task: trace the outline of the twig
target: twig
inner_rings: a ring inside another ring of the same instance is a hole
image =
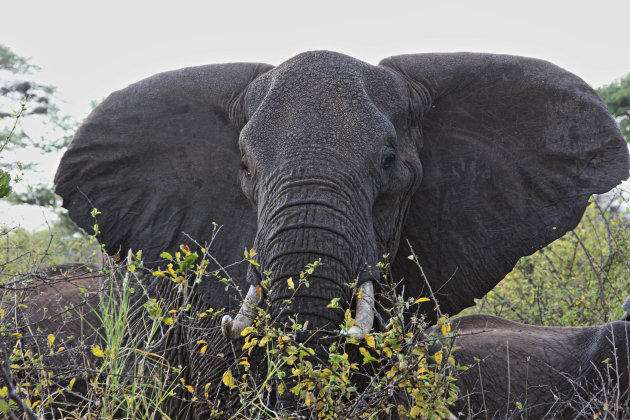
[[[510,309],[519,317],[521,321],[525,323],[529,323],[527,319],[515,308],[511,305],[510,301],[497,292],[495,292],[495,295]]]
[[[15,120],[13,126],[3,142],[2,146],[0,146],[0,152],[2,152],[8,143],[10,139],[11,138],[20,118],[26,109],[25,105],[26,103],[27,98],[25,98],[21,101],[20,105],[20,109],[16,115],[15,116]]]
[[[414,261],[418,268],[419,268],[425,282],[429,290],[431,297],[434,301],[437,313],[439,318],[442,318],[443,314],[440,309],[438,301],[433,291],[429,281],[417,257],[409,240],[407,238],[407,243],[413,256]]]
[[[608,305],[606,299],[604,287],[604,282],[600,270],[596,266],[590,253],[584,244],[579,236],[573,231],[571,232],[583,250],[586,256],[591,267],[597,278],[599,286],[599,290],[602,307],[605,312],[605,320],[607,321],[609,317]]]
[[[27,417],[31,420],[37,420],[37,416],[35,414],[31,409],[20,397],[17,393],[11,375],[10,369],[10,365],[7,348],[3,338],[0,336],[0,349],[3,354],[3,364],[1,367],[0,372],[7,385],[8,392],[8,396],[23,410]]]

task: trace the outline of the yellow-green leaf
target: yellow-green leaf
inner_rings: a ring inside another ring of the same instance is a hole
[[[200,349],[200,353],[203,354],[205,354],[206,351],[208,346],[206,345],[205,345]]]
[[[174,323],[174,319],[171,317],[168,317],[164,318],[163,322],[168,325],[172,325]]]
[[[289,289],[293,290],[294,288],[294,283],[291,276],[287,280],[287,282]]]
[[[369,334],[365,336],[366,344],[370,347],[375,348],[375,340],[373,335],[369,335]]]
[[[305,403],[308,407],[309,406],[314,402],[317,401],[313,392],[310,391],[306,393],[305,398]]]
[[[94,356],[99,357],[104,357],[104,353],[102,349],[101,349],[99,345],[96,345],[91,347],[91,351]]]
[[[409,413],[411,418],[416,418],[420,415],[421,411],[421,410],[418,406],[414,406],[410,411],[410,413]]]
[[[433,355],[434,360],[439,364],[441,364],[442,360],[442,350],[438,351]]]
[[[255,331],[255,327],[251,326],[244,328],[240,335],[242,336],[246,336],[252,332]]]
[[[230,370],[228,370],[224,372],[222,380],[225,385],[231,388],[233,388],[236,386],[234,382],[234,380],[232,374]]]
[[[430,299],[426,297],[421,297],[417,299],[414,303],[416,304],[418,303],[430,301]]]
[[[72,390],[74,384],[76,380],[76,378],[72,378],[69,383],[68,385],[68,389]]]
[[[55,335],[53,334],[49,334],[47,337],[48,344],[51,349],[53,345],[55,340]]]

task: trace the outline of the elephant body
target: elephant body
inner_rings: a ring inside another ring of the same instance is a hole
[[[598,412],[607,412],[618,418],[624,417],[630,410],[630,322],[618,321],[599,326],[577,327],[547,327],[527,325],[488,315],[471,315],[453,319],[452,327],[455,334],[453,355],[458,363],[470,369],[459,373],[457,381],[461,394],[457,410],[467,418],[570,418],[592,417]]]
[[[452,315],[473,304],[507,274],[521,256],[531,254],[576,226],[592,194],[606,192],[628,176],[628,150],[620,131],[596,93],[581,79],[549,63],[529,58],[467,53],[392,56],[376,66],[328,50],[302,53],[275,67],[256,63],[213,64],[158,74],[112,94],[92,112],[78,130],[58,168],[54,183],[72,220],[88,231],[98,222],[99,240],[111,254],[142,250],[146,268],[166,270],[165,250],[172,255],[183,245],[200,253],[201,247],[213,257],[208,276],[195,285],[189,296],[195,310],[225,310],[231,314],[222,320],[207,316],[191,329],[173,330],[164,352],[173,365],[183,365],[187,381],[201,387],[211,381],[214,395],[225,396],[225,405],[236,404],[220,383],[221,373],[235,361],[218,355],[238,357],[239,342],[231,343],[223,337],[236,338],[257,313],[250,308],[267,299],[269,314],[279,328],[292,320],[309,327],[296,338],[313,342],[319,357],[344,320],[344,310],[351,307],[356,323],[348,333],[360,338],[370,330],[375,313],[388,311],[381,299],[379,264],[385,258],[406,297],[427,296],[432,289],[437,302],[419,302],[409,309],[434,321],[436,305]],[[176,301],[173,282],[161,276],[144,280],[148,299]],[[307,266],[317,262],[307,287],[290,288]],[[209,408],[198,402],[193,410],[175,413],[177,418],[206,416]],[[212,344],[202,356],[195,345],[201,338]],[[413,249],[425,273],[406,257]],[[269,276],[267,296],[261,296],[260,281]],[[232,264],[253,248],[245,257],[253,263]],[[275,407],[291,407],[294,402],[279,400]],[[231,278],[235,287],[226,287],[220,278]],[[340,308],[330,308],[331,300],[337,300]]]

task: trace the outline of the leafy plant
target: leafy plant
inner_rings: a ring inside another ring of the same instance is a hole
[[[367,334],[363,342],[342,335],[326,336],[318,343],[329,342],[326,352],[317,351],[316,342],[297,341],[296,336],[307,331],[307,326],[293,320],[289,325],[279,326],[263,308],[257,308],[258,316],[254,324],[243,331],[245,339],[242,349],[246,354],[223,374],[223,385],[238,392],[242,407],[230,418],[265,418],[283,415],[270,407],[267,401],[287,395],[297,404],[288,414],[298,413],[315,418],[333,419],[342,418],[378,418],[383,415],[397,414],[402,418],[447,418],[450,414],[448,408],[454,404],[458,394],[454,376],[457,367],[451,353],[450,341],[452,337],[448,320],[442,317],[439,322],[439,334],[425,335],[422,318],[414,315],[408,323],[404,315],[415,301],[398,297],[392,284],[383,295],[393,301],[386,311],[387,322],[383,330]],[[288,287],[296,292],[301,287],[309,287],[308,276],[317,265],[310,263],[295,285],[291,278]],[[257,359],[263,353],[267,361],[263,370],[252,368],[251,358]],[[354,323],[350,310],[346,309],[342,331],[347,331]],[[262,283],[262,288],[267,288],[270,280],[268,276]],[[340,304],[333,299],[329,306],[335,309]],[[362,291],[354,285],[355,295]]]

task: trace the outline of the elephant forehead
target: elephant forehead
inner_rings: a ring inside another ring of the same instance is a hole
[[[356,108],[369,101],[374,103],[384,114],[389,115],[404,109],[407,90],[405,83],[386,68],[374,66],[351,57],[328,51],[315,51],[301,54],[288,60],[260,77],[250,85],[247,96],[247,111],[250,117],[262,104],[269,102],[279,102],[289,105],[332,105],[345,106],[349,109]]]
[[[379,68],[341,54],[324,51],[318,51],[301,54],[280,65],[251,84],[246,100],[248,125],[242,134],[247,137],[263,137],[266,142],[273,138],[283,142],[302,141],[308,136],[319,142],[329,141],[335,144],[348,140],[354,143],[361,139],[368,142],[395,134],[391,120],[406,107],[404,86],[387,70]]]

